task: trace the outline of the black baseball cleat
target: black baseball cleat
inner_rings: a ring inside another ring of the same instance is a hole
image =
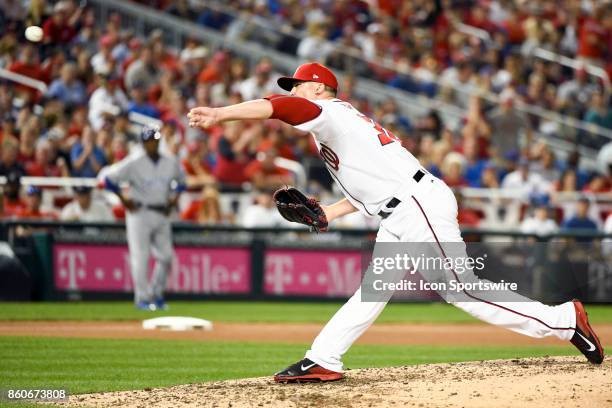
[[[588,321],[588,316],[582,304],[579,300],[573,300],[574,307],[576,312],[576,324],[575,333],[570,341],[580,352],[584,354],[588,361],[594,364],[601,364],[604,358],[604,351],[598,338]]]
[[[283,383],[320,382],[335,381],[343,378],[343,373],[328,370],[306,358],[298,362],[275,374],[273,381]]]

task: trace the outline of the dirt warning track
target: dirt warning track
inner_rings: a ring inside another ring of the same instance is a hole
[[[115,338],[120,339],[139,338],[210,341],[274,342],[293,343],[310,343],[324,325],[320,324],[254,323],[214,323],[214,331],[181,331],[144,330],[139,322],[113,322],[21,321],[0,321],[0,335],[17,336],[66,337],[91,338]],[[358,344],[402,345],[414,345],[418,344],[433,345],[523,345],[568,344],[555,338],[535,339],[520,335],[491,325],[477,324],[375,324],[359,339]],[[609,345],[612,341],[612,325],[595,325],[595,327],[603,343]]]

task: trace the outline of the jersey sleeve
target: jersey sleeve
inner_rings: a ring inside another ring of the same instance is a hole
[[[305,98],[295,96],[274,94],[263,98],[268,100],[272,103],[273,111],[271,118],[278,119],[291,125],[301,130],[310,131],[314,129],[310,127],[315,123],[317,119],[323,116],[323,108],[319,105]]]
[[[130,158],[127,158],[122,161],[111,166],[106,173],[104,180],[105,188],[112,191],[117,192],[119,191],[119,184],[123,182],[129,182],[130,169],[133,162]]]

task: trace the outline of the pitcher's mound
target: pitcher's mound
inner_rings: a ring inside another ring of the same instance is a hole
[[[551,406],[574,407],[612,407],[612,362],[606,361],[600,366],[589,365],[583,357],[551,357],[539,358],[424,365],[402,367],[348,370],[345,380],[323,384],[275,384],[270,377],[175,386],[170,388],[71,396],[69,406],[137,407],[394,407],[542,407]]]

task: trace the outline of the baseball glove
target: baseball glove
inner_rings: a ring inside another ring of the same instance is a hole
[[[326,231],[328,226],[327,218],[322,208],[319,204],[316,199],[307,197],[294,187],[286,187],[278,190],[274,193],[273,198],[276,204],[278,210],[283,217],[289,221],[303,224],[308,226],[316,232]]]

